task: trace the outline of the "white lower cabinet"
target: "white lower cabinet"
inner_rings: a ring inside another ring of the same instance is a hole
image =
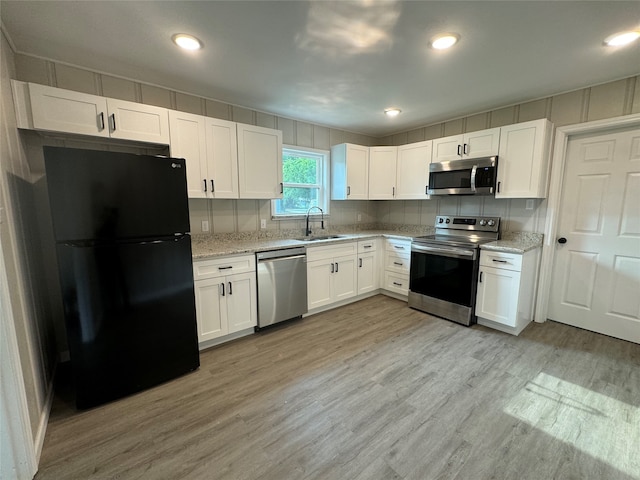
[[[410,268],[410,263],[411,241],[392,238],[385,239],[384,266],[382,273],[382,288],[388,291],[395,293],[404,297],[408,296]]]
[[[308,309],[311,310],[347,299],[357,295],[357,282],[358,276],[356,264],[357,242],[349,242],[331,246],[311,247],[307,249],[307,265]]]
[[[481,250],[475,313],[479,324],[517,335],[533,320],[534,297],[538,263],[539,251],[537,249],[521,254]]]
[[[379,277],[377,255],[377,239],[358,241],[358,253],[357,260],[358,264],[357,285],[358,285],[357,292],[358,295],[376,291],[379,287]]]
[[[224,336],[240,332],[251,328],[257,325],[257,298],[256,289],[255,258],[252,254],[238,257],[219,258],[194,262],[194,282],[199,345],[206,347],[208,342]]]

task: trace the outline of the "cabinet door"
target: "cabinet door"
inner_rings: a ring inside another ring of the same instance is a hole
[[[474,158],[498,155],[499,151],[500,135],[500,128],[494,128],[465,134],[463,140],[463,156],[466,158]]]
[[[340,301],[355,296],[357,293],[357,275],[356,256],[348,256],[346,257],[338,257],[334,259],[335,269],[333,276],[333,301]]]
[[[347,199],[354,199],[364,200],[368,199],[369,165],[369,147],[359,146],[360,145],[347,144],[346,151],[346,164],[347,172],[346,176],[347,192]]]
[[[107,103],[109,115],[109,129],[111,138],[123,139],[168,145],[170,143],[168,110],[164,108],[120,100],[108,98]]]
[[[207,149],[205,137],[205,117],[171,110],[169,114],[170,130],[170,152],[172,157],[184,158],[186,163],[187,191],[189,198],[206,198],[210,192],[210,184],[208,184],[207,159]]]
[[[238,159],[236,123],[223,120],[207,118],[205,122],[207,155],[207,166],[209,177],[209,184],[214,198],[238,198]]]
[[[228,326],[228,332],[232,333],[253,327],[257,325],[256,277],[254,272],[229,276],[225,278],[227,290],[226,291],[227,310]]]
[[[369,150],[369,174],[368,199],[394,199],[396,188],[396,177],[397,147],[389,146],[371,147]]]
[[[460,159],[462,154],[463,134],[441,138],[433,140],[433,153],[432,162],[442,162]]]
[[[514,327],[516,326],[520,278],[520,272],[509,270],[498,269],[489,267],[481,267],[479,275],[475,313],[479,317],[500,323],[507,326]]]
[[[547,193],[549,155],[552,124],[545,119],[502,127],[498,163],[496,198],[545,198]]]
[[[403,200],[410,199],[429,199],[427,192],[429,169],[429,164],[431,163],[432,145],[432,141],[423,141],[398,147],[396,174],[396,193],[395,198]]]
[[[334,267],[332,259],[324,259],[310,262],[307,263],[307,285],[308,309],[311,310],[332,303],[332,279]]]
[[[360,254],[358,257],[358,294],[362,294],[377,290],[379,285],[378,282],[379,277],[377,265],[377,256],[375,252],[364,254]]]
[[[97,136],[102,137],[109,137],[106,99],[102,97],[30,83],[29,90],[33,119],[33,125],[35,129]]]
[[[199,343],[228,334],[227,312],[226,305],[226,286],[225,289],[225,296],[222,295],[224,281],[223,277],[218,279],[210,279],[194,282],[195,292],[198,339]]]
[[[239,198],[262,199],[271,199],[282,198],[283,189],[282,180],[282,131],[237,123],[238,155]]]

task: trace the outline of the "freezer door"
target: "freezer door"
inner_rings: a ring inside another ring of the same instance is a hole
[[[199,366],[190,237],[186,236],[180,239],[143,243],[126,243],[83,247],[60,244],[57,247],[68,343],[75,379],[78,408],[89,408],[158,384],[195,369]]]
[[[120,238],[140,238],[172,235],[177,232],[189,232],[188,200],[186,190],[185,160],[150,156],[44,146],[47,183],[55,237],[57,241],[98,240]]]

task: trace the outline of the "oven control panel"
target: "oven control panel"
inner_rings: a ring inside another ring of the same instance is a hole
[[[500,217],[469,217],[447,216],[436,216],[435,228],[440,229],[452,229],[472,231],[479,231],[498,232],[500,224]]]

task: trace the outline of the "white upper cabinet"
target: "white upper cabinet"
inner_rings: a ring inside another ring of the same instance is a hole
[[[396,188],[396,173],[398,148],[394,146],[369,147],[369,174],[368,199],[391,199],[395,198]]]
[[[548,180],[548,172],[553,124],[546,119],[541,119],[502,127],[498,160],[496,198],[545,198],[547,194]]]
[[[33,129],[64,132],[105,137],[109,137],[108,116],[106,98],[88,94],[60,89],[37,84],[28,84],[28,89],[31,106]]]
[[[111,138],[125,139],[160,144],[169,144],[170,140],[169,131],[168,110],[163,108],[159,107],[120,100],[107,98],[107,108],[109,115],[109,131]]]
[[[211,118],[206,118],[205,123],[206,139],[207,167],[210,193],[213,198],[235,199],[239,197],[238,153],[237,130],[237,124],[234,122]],[[273,146],[274,149],[280,148],[279,156],[281,159],[281,141],[279,146]],[[277,154],[275,150],[272,155]]]
[[[433,140],[433,162],[441,162],[467,158],[474,158],[498,155],[500,140],[500,128],[493,128],[464,134],[441,138]]]
[[[174,111],[169,111],[170,129],[170,153],[172,157],[184,158],[186,163],[187,193],[189,198],[207,198],[209,191],[207,184],[208,173],[207,168],[207,159],[205,131],[205,118],[198,115]]]
[[[160,144],[169,144],[169,131],[168,110],[164,108],[113,99],[41,85],[28,83],[32,129],[43,130],[129,140]],[[22,129],[30,126],[20,125]]]
[[[331,147],[331,176],[332,180],[331,197],[332,200],[340,200],[351,199],[364,200],[368,199],[369,173],[369,147],[358,145],[345,143]]]
[[[432,153],[432,141],[423,141],[398,147],[396,174],[396,183],[395,198],[400,200],[417,199],[427,199],[431,198],[427,194],[428,179]]]
[[[239,198],[264,199],[282,198],[283,191],[282,168],[282,132],[280,131],[251,125],[237,124],[238,165],[239,187]]]
[[[238,180],[236,126],[234,122],[210,118],[192,114],[174,111],[170,111],[169,116],[171,133],[170,137],[171,141],[170,145],[171,155],[175,157],[185,158],[187,167],[187,189],[189,198],[238,198]]]

